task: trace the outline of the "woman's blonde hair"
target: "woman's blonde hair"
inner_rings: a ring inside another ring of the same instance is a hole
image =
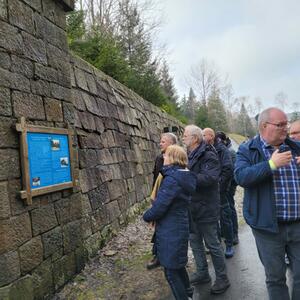
[[[174,165],[178,165],[185,168],[186,166],[187,168],[188,160],[187,155],[185,150],[180,146],[176,145],[169,145],[166,150],[165,155],[169,157],[169,160],[170,164]]]

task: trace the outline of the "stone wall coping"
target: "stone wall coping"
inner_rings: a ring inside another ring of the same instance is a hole
[[[69,11],[73,11],[75,7],[75,1],[73,0],[55,0],[59,2],[63,5],[65,11],[67,12]]]

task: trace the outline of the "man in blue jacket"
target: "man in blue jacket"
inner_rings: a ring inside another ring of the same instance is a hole
[[[244,202],[243,211],[245,219],[252,229],[260,259],[265,269],[267,290],[271,300],[286,300],[290,299],[288,288],[286,284],[286,274],[285,253],[286,251],[290,259],[293,279],[293,289],[291,293],[293,300],[300,299],[300,165],[300,145],[287,137],[288,123],[286,113],[276,108],[268,108],[261,113],[258,118],[259,134],[249,142],[241,144],[237,153],[235,169],[235,177],[238,184],[244,188]]]
[[[190,235],[190,243],[195,260],[197,272],[190,276],[190,282],[194,284],[201,284],[208,283],[212,280],[209,274],[204,245],[204,241],[210,251],[212,260],[216,275],[216,280],[211,289],[211,293],[218,294],[224,293],[230,285],[227,275],[224,256],[222,247],[218,237],[217,231],[220,214],[219,178],[221,169],[217,153],[213,146],[206,144],[203,140],[202,130],[198,127],[194,125],[188,125],[185,129],[183,137],[183,141],[187,148],[189,161],[188,168],[197,175],[197,186],[196,191],[192,196],[190,208],[192,231]]]

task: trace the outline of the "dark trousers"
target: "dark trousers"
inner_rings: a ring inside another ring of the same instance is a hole
[[[176,300],[188,300],[188,297],[192,297],[193,293],[193,290],[190,285],[188,274],[185,267],[184,267],[180,269],[172,269],[166,268],[164,269],[165,275],[166,278],[169,284],[173,294]]]
[[[157,256],[157,252],[156,237],[156,231],[154,231],[151,241],[153,244],[152,248],[152,252],[153,256],[157,257],[155,256]]]
[[[233,246],[233,231],[232,218],[230,206],[227,199],[226,194],[227,193],[223,193],[221,196],[221,212],[220,221],[221,235],[225,238],[225,242],[226,246]]]
[[[266,231],[251,228],[255,239],[259,257],[264,267],[266,276],[266,283],[270,300],[296,300],[300,299],[300,222],[296,223],[284,224],[279,224],[279,233],[273,233]],[[287,253],[290,261],[291,272],[293,280],[291,295],[290,298],[288,287],[286,283],[286,272],[285,253]]]
[[[231,216],[233,232],[234,237],[237,237],[238,235],[238,220],[237,213],[235,207],[235,202],[234,197],[236,190],[236,188],[237,186],[235,182],[232,182],[230,187],[228,191],[226,193],[226,197],[228,201],[231,211]]]

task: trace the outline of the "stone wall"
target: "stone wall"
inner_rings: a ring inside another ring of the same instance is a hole
[[[0,299],[39,299],[48,298],[83,268],[88,258],[96,254],[100,247],[138,212],[146,201],[150,191],[154,158],[157,153],[159,137],[164,127],[174,126],[181,127],[178,122],[138,96],[134,93],[80,59],[70,55],[65,32],[65,12],[72,9],[74,5],[73,0],[0,0]],[[80,183],[77,188],[35,197],[31,206],[25,206],[19,195],[22,185],[21,181],[20,150],[19,138],[14,126],[20,116],[25,116],[29,123],[54,127],[66,127],[69,123],[75,130],[73,145],[75,174]]]

